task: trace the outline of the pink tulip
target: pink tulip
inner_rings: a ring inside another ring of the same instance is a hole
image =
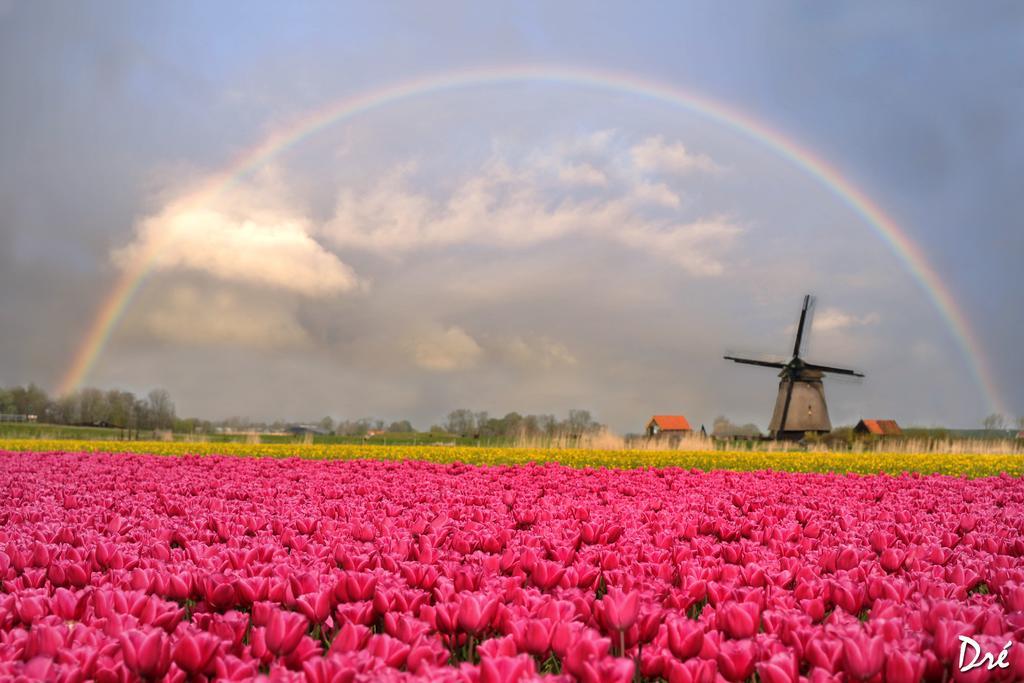
[[[131,671],[143,678],[153,679],[163,676],[167,671],[171,663],[171,649],[169,640],[164,632],[158,629],[154,629],[146,633],[135,630],[125,632],[120,639],[121,649],[125,664]]]
[[[271,614],[266,627],[266,645],[269,651],[280,656],[286,656],[294,650],[307,631],[308,623],[305,617],[298,613],[276,610]]]
[[[889,683],[916,683],[922,680],[925,668],[925,662],[922,657],[911,652],[891,651],[886,658],[885,671],[885,680]]]
[[[668,646],[675,657],[683,661],[696,656],[702,649],[704,638],[704,629],[696,622],[689,619],[678,618],[667,621]]]
[[[744,681],[754,673],[757,653],[754,643],[749,640],[730,640],[723,642],[716,658],[720,673],[726,680],[734,682]]]
[[[377,583],[377,579],[373,574],[358,572],[347,572],[345,576],[336,589],[336,594],[339,599],[345,601],[362,601],[372,599]]]
[[[841,669],[841,665],[843,658],[843,645],[842,641],[825,638],[816,638],[808,642],[805,651],[805,656],[808,662],[815,666],[831,673],[838,673]]]
[[[773,656],[766,661],[757,663],[756,668],[761,683],[797,683],[799,676],[799,665],[796,657],[790,652],[783,652]]]
[[[519,654],[519,650],[512,635],[500,638],[490,638],[483,641],[477,648],[477,653],[482,657],[514,657]]]
[[[301,596],[297,599],[296,604],[299,609],[308,620],[314,623],[323,623],[331,613],[333,606],[332,593],[326,590],[322,590],[317,592],[305,594]]]
[[[83,593],[78,594],[65,588],[58,588],[54,593],[50,607],[52,612],[65,621],[79,621],[83,618],[87,604],[87,594]]]
[[[516,646],[520,651],[539,656],[545,655],[551,648],[551,640],[553,625],[549,619],[531,619],[523,621],[514,621],[509,624]]]
[[[173,661],[186,673],[193,675],[211,673],[215,667],[215,660],[222,642],[217,638],[203,633],[195,634],[190,633],[181,637],[174,646],[173,653]]]
[[[532,678],[535,674],[535,666],[533,658],[523,655],[512,657],[484,657],[481,661],[479,675],[480,683],[515,683],[524,678]]]
[[[410,646],[396,639],[386,635],[381,634],[379,635],[371,635],[366,646],[366,651],[381,660],[388,666],[396,669],[402,667],[405,663],[410,651]]]
[[[476,634],[490,627],[496,613],[498,605],[497,601],[493,599],[487,599],[477,595],[468,594],[462,597],[459,603],[458,614],[458,623],[460,628],[467,633]]]
[[[352,683],[358,673],[358,669],[339,657],[314,659],[303,662],[302,669],[307,683]]]
[[[614,587],[609,589],[607,593],[600,602],[602,620],[608,630],[623,631],[630,628],[635,622],[639,613],[639,594],[634,591],[626,592]]]
[[[538,561],[533,566],[530,572],[532,580],[542,590],[549,590],[556,586],[565,574],[565,567],[557,563],[544,561]]]
[[[730,602],[722,605],[718,610],[718,616],[719,624],[724,632],[730,637],[735,639],[750,638],[756,634],[760,625],[760,608],[756,603],[748,602]]]
[[[847,672],[855,679],[867,680],[882,670],[885,662],[884,640],[880,637],[869,638],[863,635],[853,637],[843,638],[843,652]]]
[[[371,633],[369,629],[364,626],[347,623],[341,627],[331,643],[330,653],[334,654],[357,651],[363,649]]]
[[[216,610],[221,611],[231,608],[236,604],[236,595],[235,588],[232,581],[222,574],[214,574],[207,577],[204,582],[203,589],[205,598],[210,605]]]

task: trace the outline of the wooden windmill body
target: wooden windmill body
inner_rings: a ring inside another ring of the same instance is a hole
[[[769,428],[771,438],[779,440],[799,440],[809,433],[818,434],[831,432],[831,425],[824,393],[823,376],[827,373],[861,377],[865,375],[853,370],[809,363],[800,358],[800,352],[810,299],[809,295],[804,297],[792,358],[787,362],[765,361],[728,356],[724,358],[740,363],[780,369],[779,388]]]

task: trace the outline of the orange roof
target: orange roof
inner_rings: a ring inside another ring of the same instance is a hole
[[[691,431],[690,425],[685,417],[681,415],[656,415],[652,417],[650,422],[657,424],[661,431]]]
[[[901,435],[902,431],[895,420],[887,419],[862,419],[861,422],[869,433],[876,435]]]

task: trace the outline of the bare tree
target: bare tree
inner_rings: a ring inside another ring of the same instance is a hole
[[[475,416],[472,411],[465,409],[452,410],[448,415],[445,427],[446,431],[450,433],[463,435],[472,433],[476,426]]]
[[[992,413],[983,420],[984,429],[988,431],[999,431],[1005,429],[1006,422],[1006,418],[1002,415],[998,413]]]
[[[167,391],[163,389],[154,389],[147,395],[147,404],[153,429],[172,429],[176,415],[175,412],[175,407]]]

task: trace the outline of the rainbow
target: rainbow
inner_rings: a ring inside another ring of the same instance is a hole
[[[278,154],[327,127],[376,108],[410,98],[452,90],[519,82],[545,82],[621,92],[682,108],[730,128],[763,145],[812,176],[863,219],[907,267],[946,322],[991,410],[1007,414],[981,345],[951,292],[921,250],[888,214],[830,164],[796,142],[745,113],[703,95],[672,85],[646,80],[635,75],[610,71],[540,65],[463,70],[419,78],[343,98],[299,119],[273,133],[210,178],[182,201],[189,205],[201,205]],[[58,394],[67,394],[78,388],[89,374],[130,301],[151,267],[161,244],[155,239],[150,250],[127,266],[101,306],[59,385]]]

